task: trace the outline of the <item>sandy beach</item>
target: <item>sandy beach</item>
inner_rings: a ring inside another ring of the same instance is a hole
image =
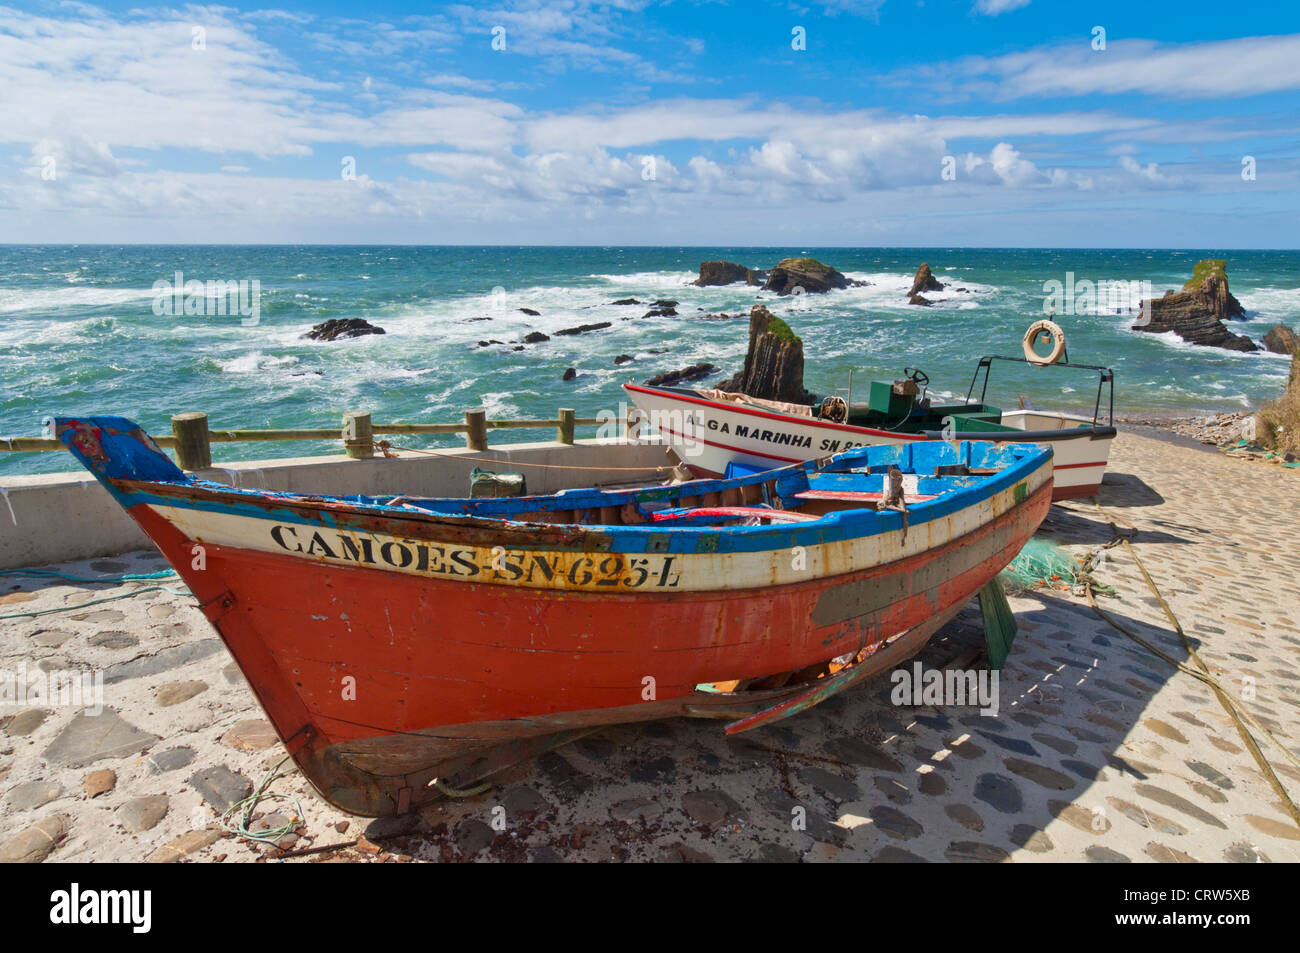
[[[60,861],[627,861],[924,861],[1260,862],[1300,860],[1300,829],[1245,747],[1232,720],[1207,686],[1156,657],[1099,618],[1079,593],[1050,588],[1011,596],[1021,632],[1001,677],[1000,712],[894,705],[884,677],[777,726],[728,740],[715,722],[679,720],[603,730],[498,777],[494,788],[402,817],[372,821],[343,814],[317,798],[289,761],[254,811],[253,828],[297,825],[277,846],[231,836],[217,824],[222,810],[258,786],[285,754],[221,642],[176,579],[100,585],[6,576],[0,589],[0,615],[74,606],[150,586],[170,587],[69,611],[0,621],[0,669],[103,672],[104,713],[91,719],[72,707],[0,706],[0,859]],[[1300,599],[1300,554],[1292,537],[1300,510],[1297,471],[1234,459],[1188,440],[1158,440],[1124,431],[1116,441],[1099,503],[1105,512],[1137,528],[1132,545],[1214,676],[1292,755],[1300,754]],[[1163,651],[1186,662],[1187,654],[1131,558],[1117,546],[1095,574],[1117,594],[1099,599],[1103,610]],[[1055,505],[1040,532],[1078,556],[1113,538],[1113,527],[1091,501]],[[928,667],[970,667],[984,644],[979,611],[974,602],[918,656]],[[157,553],[142,551],[48,567],[74,577],[155,572],[166,567]],[[1300,798],[1300,769],[1263,737],[1258,743],[1292,798]]]

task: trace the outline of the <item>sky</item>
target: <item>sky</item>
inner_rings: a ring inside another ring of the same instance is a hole
[[[804,3],[725,0],[490,0],[484,3],[324,2],[255,6],[34,3],[0,8],[0,243],[320,243],[1278,248],[1300,247],[1300,4],[1045,0],[836,0]]]

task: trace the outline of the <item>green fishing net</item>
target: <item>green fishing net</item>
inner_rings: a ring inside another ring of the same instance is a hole
[[[1082,562],[1053,541],[1035,536],[1026,545],[999,577],[1008,593],[1047,588],[1052,589],[1071,588],[1082,583],[1085,577],[1085,571]]]

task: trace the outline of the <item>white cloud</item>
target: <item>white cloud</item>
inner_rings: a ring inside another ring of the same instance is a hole
[[[1118,164],[1127,174],[1128,178],[1146,188],[1173,188],[1186,185],[1183,181],[1171,178],[1160,172],[1157,163],[1151,162],[1143,166],[1129,155],[1121,155],[1118,160]]]
[[[114,157],[108,144],[74,135],[64,139],[44,138],[33,145],[31,155],[34,165],[26,170],[31,174],[40,174],[44,167],[52,167],[57,175],[76,175],[97,178],[110,178],[124,174],[122,164]]]
[[[1112,95],[1139,93],[1172,98],[1224,99],[1300,88],[1300,34],[1286,35],[1238,38],[1199,43],[1161,44],[1145,39],[1112,39],[1105,51],[1093,51],[1087,35],[1070,45],[1038,48],[994,58],[974,57],[896,76],[900,82],[927,75],[938,88],[964,95],[1011,99],[1026,97]]]
[[[990,16],[996,16],[1028,5],[1032,0],[977,0],[975,8],[977,12]]]
[[[1024,159],[1010,143],[1001,142],[994,146],[986,158],[969,152],[965,157],[964,164],[967,175],[977,181],[1000,183],[1018,188],[1049,185],[1065,185],[1069,178],[1040,171],[1033,162]]]
[[[830,16],[835,16],[840,13],[846,13],[879,22],[880,9],[885,5],[885,0],[824,0],[819,5],[824,13]]]

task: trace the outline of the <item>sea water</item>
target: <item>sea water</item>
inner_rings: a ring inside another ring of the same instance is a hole
[[[1258,340],[1277,321],[1300,326],[1300,252],[1041,249],[289,246],[0,246],[0,437],[41,435],[41,419],[51,415],[115,414],[136,419],[153,433],[169,433],[171,413],[203,410],[214,428],[340,427],[343,411],[368,409],[376,422],[454,422],[469,408],[484,407],[490,417],[552,418],[562,405],[584,417],[619,411],[622,383],[706,361],[719,368],[706,385],[738,371],[745,355],[749,308],[760,301],[787,320],[804,343],[806,387],[819,395],[843,393],[853,370],[855,400],[865,399],[867,381],[900,377],[905,366],[922,368],[936,397],[964,397],[981,354],[1020,356],[1022,333],[1043,314],[1056,282],[1080,290],[1072,307],[1056,309],[1072,362],[1114,367],[1117,414],[1169,414],[1248,409],[1281,393],[1289,358],[1190,346],[1173,336],[1129,331],[1137,317],[1103,294],[1088,300],[1083,283],[1147,282],[1156,296],[1181,286],[1201,258],[1225,258],[1231,289],[1247,310],[1248,319],[1229,328]],[[720,258],[766,269],[785,256],[814,256],[865,285],[826,294],[781,298],[747,285],[693,288],[700,261]],[[988,401],[1014,407],[1023,394],[1037,407],[1091,413],[1097,393],[1095,374],[995,366]],[[217,461],[338,452],[337,441],[213,445]],[[364,318],[387,333],[331,342],[304,339],[311,326],[331,318]],[[0,475],[71,469],[66,455],[0,453]],[[908,306],[905,294],[923,260],[948,287],[925,294],[932,307]],[[223,314],[205,294],[211,281],[257,291],[256,315],[233,295]],[[550,439],[545,431],[493,431],[492,442]],[[643,318],[652,300],[676,299],[678,316]],[[173,286],[179,281],[205,283],[188,310]],[[573,336],[554,336],[557,329],[608,321],[612,327]],[[463,439],[402,437],[403,446],[447,446]],[[531,330],[550,334],[550,341],[512,350]],[[642,304],[617,307],[610,302],[630,296]],[[729,320],[704,319],[719,312],[740,316]]]

